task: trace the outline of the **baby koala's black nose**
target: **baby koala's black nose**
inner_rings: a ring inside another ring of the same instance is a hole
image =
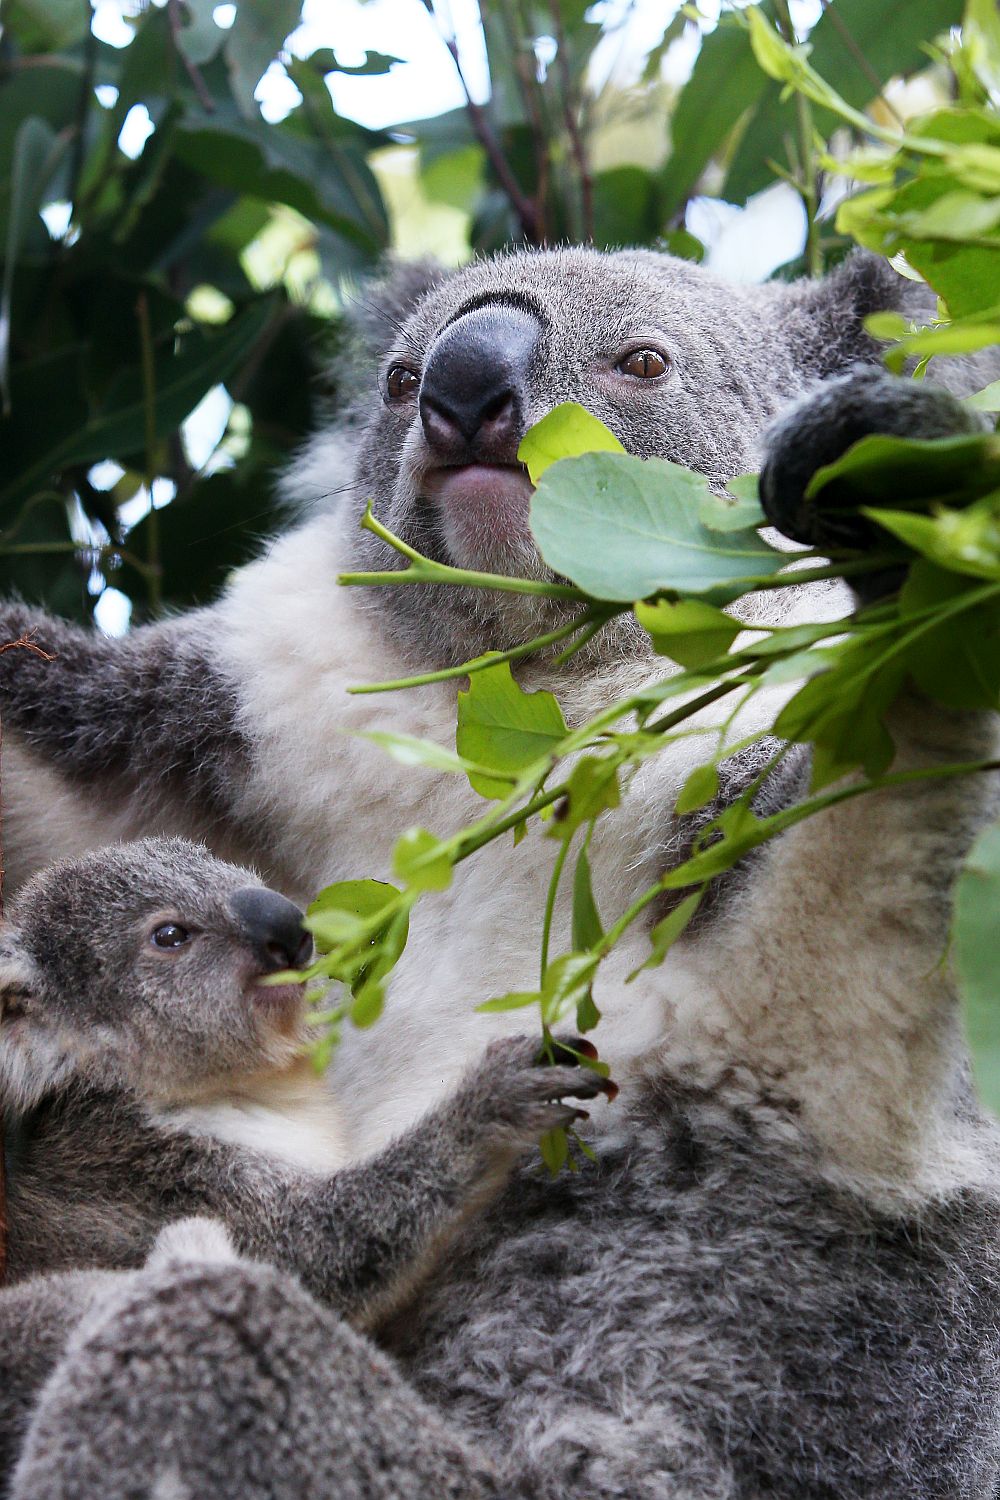
[[[312,938],[302,927],[302,911],[290,901],[274,891],[260,887],[250,887],[236,891],[229,899],[229,905],[264,972],[274,972],[301,967],[309,961],[312,951]]]

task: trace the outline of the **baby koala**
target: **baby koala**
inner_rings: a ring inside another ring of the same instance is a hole
[[[554,1066],[536,1066],[538,1042],[509,1039],[491,1046],[448,1099],[371,1160],[339,1171],[336,1103],[301,1051],[309,1033],[302,985],[264,985],[265,976],[306,963],[312,947],[296,907],[240,869],[181,839],[155,838],[105,849],[51,866],[21,889],[0,930],[0,1095],[9,1137],[9,1279],[81,1267],[125,1268],[140,1265],[164,1224],[195,1214],[223,1221],[239,1253],[294,1272],[311,1292],[356,1326],[370,1327],[398,1303],[433,1265],[447,1239],[502,1186],[519,1156],[549,1129],[569,1123],[579,1111],[565,1098],[588,1099],[615,1089],[589,1069],[572,1067],[568,1049]]]

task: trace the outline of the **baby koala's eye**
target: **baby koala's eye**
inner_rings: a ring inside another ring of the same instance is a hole
[[[169,922],[160,925],[151,932],[150,939],[151,943],[159,949],[173,949],[182,946],[190,941],[191,937],[189,930],[176,923]]]
[[[665,374],[668,368],[668,360],[660,351],[650,348],[643,348],[631,352],[620,360],[615,368],[620,372],[641,379],[654,379]]]
[[[417,374],[406,366],[400,365],[393,365],[389,370],[386,377],[386,393],[389,400],[399,402],[415,399],[420,384],[420,380]]]

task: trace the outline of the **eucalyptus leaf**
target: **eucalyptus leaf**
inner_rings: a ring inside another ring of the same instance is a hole
[[[709,490],[705,477],[662,459],[641,460],[625,454],[595,453],[564,461],[544,474],[531,500],[531,528],[540,552],[549,566],[598,599],[631,603],[666,589],[693,595],[725,585],[750,584],[779,570],[789,559],[768,546],[755,531],[711,532],[699,519],[699,509]]]
[[[638,603],[635,607],[636,619],[649,633],[658,654],[667,656],[684,667],[698,669],[725,655],[742,628],[741,623],[714,606],[698,599],[683,599],[678,601],[660,600],[653,604]]]
[[[564,459],[598,451],[624,452],[624,447],[602,422],[578,403],[566,402],[557,406],[527,431],[518,448],[517,458],[527,466],[531,481],[535,484],[552,464]]]
[[[586,844],[580,849],[574,871],[572,898],[572,947],[577,950],[593,949],[604,938],[604,931],[593,895],[590,863]]]
[[[393,853],[393,871],[413,891],[443,890],[451,884],[453,870],[451,857],[444,848],[443,842],[423,828],[411,828],[396,841]]]
[[[510,777],[516,777],[560,743],[568,731],[559,705],[553,694],[547,691],[525,692],[514,679],[507,661],[471,675],[469,690],[458,693],[458,724],[456,738],[458,753],[464,760],[506,775],[506,781],[476,772],[469,772],[469,779],[475,790],[487,798],[502,798],[510,793]]]

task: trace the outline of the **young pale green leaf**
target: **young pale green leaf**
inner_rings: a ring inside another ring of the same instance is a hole
[[[548,831],[548,837],[564,840],[569,839],[579,826],[596,818],[601,812],[616,808],[620,802],[620,790],[618,780],[618,761],[604,756],[584,756],[575,764],[568,780],[566,794]]]
[[[478,1004],[475,1008],[478,1013],[500,1013],[528,1007],[541,1004],[541,991],[531,992],[511,992]]]
[[[509,663],[502,662],[471,675],[469,690],[458,694],[458,723],[456,741],[458,753],[465,760],[506,778],[470,772],[469,779],[474,789],[487,798],[502,798],[510,792],[510,778],[518,776],[556,746],[568,732],[559,704],[552,693],[545,691],[525,692],[513,678]]]
[[[600,453],[567,460],[544,475],[531,500],[531,530],[547,564],[598,599],[628,603],[664,590],[695,595],[739,580],[747,584],[774,573],[788,561],[787,555],[770,548],[753,529],[735,532],[710,531],[699,518],[699,510],[709,490],[705,477],[662,459],[641,460],[626,454]]]
[[[588,989],[583,998],[577,1003],[576,1012],[576,1022],[577,1030],[581,1033],[585,1033],[596,1028],[601,1018],[601,1013],[593,999],[592,990]]]
[[[566,402],[557,406],[527,431],[519,446],[517,456],[527,467],[531,481],[535,485],[552,464],[567,458],[576,457],[586,453],[608,451],[621,453],[625,451],[621,443],[600,420],[576,402]]]
[[[466,761],[454,752],[436,743],[403,733],[383,731],[364,731],[357,737],[369,740],[384,749],[399,763],[406,766],[419,766],[441,771],[466,774],[477,769],[471,762]]]
[[[719,787],[718,771],[714,764],[709,763],[697,767],[689,774],[675,802],[675,811],[680,817],[706,806],[718,793]]]
[[[575,950],[594,949],[604,936],[604,931],[593,894],[590,864],[586,844],[580,850],[574,870],[572,901],[572,943]]]
[[[565,1129],[556,1129],[544,1133],[539,1139],[539,1149],[544,1163],[552,1175],[556,1175],[566,1163],[569,1155],[569,1144]]]
[[[385,996],[384,987],[380,981],[373,979],[363,984],[355,995],[348,1012],[352,1023],[360,1029],[368,1028],[378,1020],[384,1008]]]
[[[675,602],[660,600],[653,604],[637,603],[635,608],[636,619],[651,635],[656,653],[669,657],[684,667],[698,669],[725,655],[742,627],[740,623],[711,604],[699,599],[683,599]]]
[[[574,1010],[589,994],[599,960],[593,953],[572,952],[561,956],[548,965],[542,986],[541,997],[542,1019],[548,1027],[555,1026]]]
[[[991,383],[981,390],[965,398],[966,404],[977,410],[991,413],[1000,412],[1000,379]]]
[[[962,510],[943,508],[933,516],[915,515],[904,512],[865,508],[864,513],[909,546],[942,568],[953,572],[992,580],[1000,577],[1000,489]]]
[[[451,858],[441,841],[425,829],[417,827],[407,830],[396,842],[393,853],[393,871],[412,891],[445,890],[450,885],[453,872]]]
[[[706,890],[703,886],[692,892],[677,904],[669,914],[654,926],[650,935],[652,950],[646,962],[630,973],[626,982],[632,982],[645,970],[662,966],[670,949],[687,927],[697,911]]]
[[[740,531],[767,525],[767,520],[759,499],[759,476],[755,474],[743,474],[728,482],[726,488],[731,499],[726,499],[709,492],[704,498],[699,508],[699,520],[709,531],[718,532]]]
[[[954,958],[960,984],[967,1039],[971,1050],[976,1081],[983,1102],[995,1111],[1000,1111],[1000,976],[997,965],[997,914],[1000,909],[1000,824],[993,824],[979,836],[967,859],[956,888],[953,934]]]

